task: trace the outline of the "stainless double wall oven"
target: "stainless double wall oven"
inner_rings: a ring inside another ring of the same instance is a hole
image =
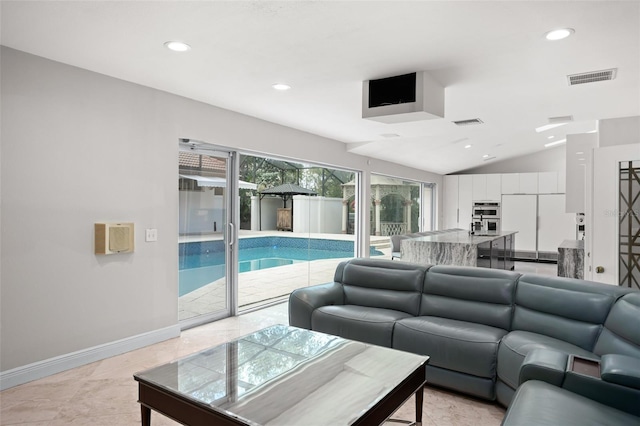
[[[473,227],[475,231],[500,231],[500,202],[496,201],[473,201],[472,213]]]

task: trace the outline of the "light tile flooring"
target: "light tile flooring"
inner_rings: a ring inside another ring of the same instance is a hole
[[[184,331],[180,337],[35,381],[0,392],[0,425],[45,426],[80,425],[103,426],[124,426],[140,424],[140,409],[137,400],[137,384],[132,377],[134,373],[207,348],[271,325],[288,323],[287,304],[284,303],[236,317],[229,318]],[[496,404],[435,388],[427,387],[425,391],[423,425],[428,426],[488,426],[499,425],[504,415],[504,409]],[[392,417],[411,421],[414,417],[414,402],[411,398]],[[157,426],[178,425],[158,413],[152,413],[152,425]]]

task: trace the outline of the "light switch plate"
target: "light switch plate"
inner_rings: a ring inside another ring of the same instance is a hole
[[[153,228],[149,229],[146,229],[145,240],[147,242],[153,242],[157,241],[158,236],[157,231],[157,229]]]

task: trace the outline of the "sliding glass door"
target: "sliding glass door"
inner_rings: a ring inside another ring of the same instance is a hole
[[[237,231],[238,191],[237,180],[237,154],[233,151],[224,150],[204,143],[184,140],[180,142],[178,183],[179,189],[179,291],[178,295],[179,319],[184,328],[200,324],[235,314],[235,299],[237,293],[233,284],[237,275]]]

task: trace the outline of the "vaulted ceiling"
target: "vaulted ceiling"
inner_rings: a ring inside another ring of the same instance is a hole
[[[6,46],[341,141],[348,151],[438,173],[449,173],[546,149],[543,144],[565,138],[567,134],[594,131],[598,119],[640,115],[640,2],[636,1],[468,1],[282,1],[1,1],[1,43]],[[390,124],[361,118],[362,81],[425,70],[445,89],[445,118]],[[569,86],[568,75],[616,68],[615,80]],[[552,42],[543,38],[547,30],[571,27],[575,32],[570,38]],[[573,122],[538,133],[536,128],[549,124],[549,118],[571,116]],[[192,46],[189,52],[177,53],[164,48],[165,41],[180,40]],[[452,121],[479,118],[484,124],[458,127]],[[273,90],[273,83],[286,83],[292,87],[286,91]]]

